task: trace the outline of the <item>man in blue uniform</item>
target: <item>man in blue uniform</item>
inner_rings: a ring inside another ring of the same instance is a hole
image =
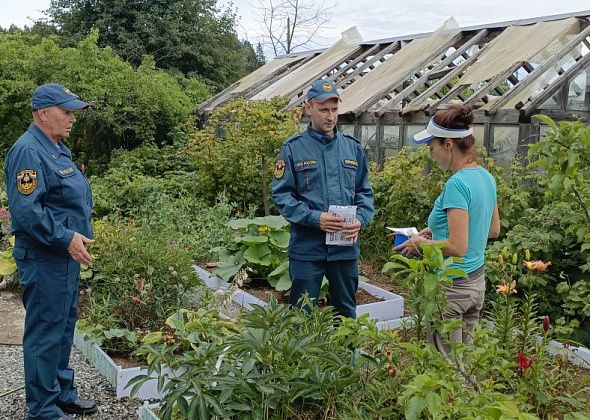
[[[13,254],[17,263],[24,292],[23,301],[26,311],[23,345],[26,395],[29,419],[64,420],[74,418],[65,414],[88,414],[98,411],[94,402],[79,398],[73,383],[75,375],[69,364],[76,319],[80,264],[91,265],[92,259],[85,246],[93,242],[91,220],[92,197],[90,187],[85,177],[72,161],[71,153],[61,140],[68,137],[75,122],[74,111],[88,108],[88,104],[59,84],[45,84],[36,89],[32,97],[33,123],[11,148],[6,159],[6,178],[15,244]]]
[[[356,294],[358,283],[359,232],[372,220],[374,213],[372,188],[369,183],[367,162],[358,140],[337,130],[339,94],[334,83],[328,80],[316,80],[308,91],[305,107],[310,123],[306,130],[286,140],[276,161],[272,187],[272,196],[277,209],[291,224],[291,237],[289,247],[289,267],[292,283],[290,303],[294,305],[299,303],[302,296],[307,293],[315,302],[319,296],[322,281],[324,276],[328,279],[330,301],[338,314],[352,318],[356,318]],[[356,206],[356,219],[354,224],[345,225],[342,219],[327,212],[330,205]],[[353,246],[326,245],[326,232],[344,231],[347,237],[355,241]]]

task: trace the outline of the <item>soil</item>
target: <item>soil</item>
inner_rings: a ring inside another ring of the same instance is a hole
[[[22,340],[24,329],[25,310],[22,302],[21,291],[17,285],[10,285],[0,290],[0,344],[5,344],[18,345],[22,344]]]
[[[285,293],[276,290],[268,285],[265,279],[253,279],[251,282],[247,283],[242,286],[243,290],[266,302],[270,301],[270,296],[274,296],[278,303],[284,304],[288,304],[288,299]],[[384,299],[371,295],[363,289],[359,288],[356,295],[357,305],[359,305],[383,301]],[[320,302],[319,307],[323,306],[325,303]],[[375,284],[372,281],[371,284]]]
[[[385,290],[392,292],[401,296],[406,300],[408,299],[409,295],[408,291],[397,280],[393,279],[387,274],[382,273],[381,271],[383,264],[379,262],[359,260],[359,268],[360,274],[369,279],[371,284],[375,285]]]
[[[114,356],[109,354],[114,363],[124,369],[138,367],[145,366],[145,362],[142,363],[142,361],[137,359],[130,356]]]

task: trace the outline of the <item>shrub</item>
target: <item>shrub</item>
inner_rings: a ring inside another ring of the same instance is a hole
[[[85,270],[82,275],[81,288],[86,298],[83,305],[87,314],[91,314],[97,311],[110,312],[112,320],[108,329],[120,329],[127,333],[142,333],[149,330],[159,328],[163,319],[186,304],[183,298],[186,292],[200,284],[192,267],[193,259],[190,253],[181,247],[174,236],[164,236],[157,232],[129,223],[99,221],[95,223],[95,233],[96,243],[90,248],[95,260],[91,270]],[[89,325],[89,332],[102,321]]]
[[[271,205],[270,198],[270,188],[275,159],[284,141],[299,130],[300,111],[280,111],[286,104],[286,98],[277,98],[270,101],[235,100],[213,111],[206,127],[195,134],[182,153],[197,168],[197,177],[194,181],[200,188],[200,195],[211,203],[219,192],[224,192],[230,201],[239,204],[245,212],[252,205],[259,206],[262,202],[262,210],[266,215],[270,214]]]
[[[136,69],[116,56],[110,48],[97,47],[98,33],[94,31],[74,48],[60,48],[56,37],[41,38],[20,33],[0,34],[0,67],[2,71],[0,82],[0,149],[4,151],[21,135],[31,121],[30,98],[35,87],[45,82],[61,82],[93,105],[92,109],[82,114],[82,118],[75,126],[68,143],[76,159],[87,162],[91,159],[98,159],[103,164],[109,157],[111,150],[123,147],[129,149],[150,142],[160,145],[169,144],[182,140],[188,130],[187,123],[196,104],[193,100],[202,99],[197,81],[187,81],[185,90],[180,86],[176,78],[163,71],[155,69],[153,59],[146,57],[141,65]]]

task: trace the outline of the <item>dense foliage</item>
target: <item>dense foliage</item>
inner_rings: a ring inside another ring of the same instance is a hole
[[[129,149],[151,142],[161,145],[182,141],[188,128],[187,123],[194,107],[209,95],[209,90],[203,83],[193,79],[178,78],[155,68],[153,60],[146,58],[137,69],[114,55],[111,49],[97,47],[98,33],[94,31],[74,48],[61,48],[56,37],[41,38],[20,33],[0,35],[0,139],[0,149],[4,152],[26,129],[31,121],[30,101],[31,95],[36,86],[48,82],[61,82],[84,99],[94,104],[92,109],[82,114],[68,142],[76,159],[88,163],[92,158],[107,161],[112,150],[121,147]]]
[[[522,300],[500,288],[496,308],[490,319],[498,325],[510,315],[513,323],[505,329],[478,328],[474,347],[456,343],[446,358],[426,341],[413,336],[412,331],[380,331],[365,317],[358,320],[340,318],[336,324],[330,310],[316,310],[309,313],[271,302],[267,307],[256,307],[236,321],[222,320],[217,313],[203,308],[197,311],[182,310],[169,317],[163,329],[145,336],[139,354],[147,359],[149,371],[160,374],[159,389],[166,392],[159,414],[162,419],[224,418],[233,419],[305,419],[430,418],[445,419],[468,418],[502,419],[507,418],[529,419],[558,417],[581,418],[588,415],[588,389],[570,382],[572,371],[561,357],[553,358],[548,354],[548,339],[551,335],[551,325],[539,318],[533,296]],[[444,333],[457,325],[441,321],[440,315],[444,309],[444,294],[440,284],[451,281],[443,269],[451,264],[437,247],[424,247],[425,260],[421,263],[397,257],[401,263],[406,262],[418,287],[429,290],[421,306],[425,321],[436,321],[434,325]],[[141,376],[131,381],[136,390],[149,376]],[[165,373],[164,367],[175,369],[175,374]]]
[[[270,101],[258,101],[236,100],[213,111],[206,127],[195,134],[184,151],[184,155],[198,170],[197,182],[201,189],[203,199],[212,200],[220,191],[224,191],[230,201],[238,203],[246,209],[251,206],[261,207],[264,214],[269,215],[271,207],[270,193],[272,172],[276,157],[282,144],[287,138],[300,130],[299,126],[300,114],[297,110],[285,112],[280,110],[286,105],[285,98],[276,98]]]
[[[63,45],[72,46],[88,35],[93,29],[98,29],[100,34],[98,42],[101,47],[109,46],[123,59],[137,67],[142,63],[144,55],[152,55],[157,67],[198,77],[219,87],[224,87],[254,70],[264,58],[257,56],[250,43],[240,41],[235,30],[236,24],[235,13],[230,6],[222,10],[217,7],[217,0],[170,0],[166,1],[150,0],[52,0],[47,13],[50,22],[57,27]]]
[[[499,258],[510,261],[513,253],[521,256],[528,251],[532,259],[550,261],[551,265],[543,276],[534,280],[534,288],[537,292],[541,308],[555,320],[562,337],[570,337],[590,346],[590,126],[577,122],[564,121],[557,125],[545,117],[541,117],[552,129],[545,139],[531,146],[529,153],[529,170],[535,174],[535,180],[543,200],[534,200],[520,212],[519,217],[506,233],[505,239],[491,246],[488,252],[490,275],[501,275]],[[519,266],[517,280],[522,279],[526,272]],[[515,189],[513,194],[518,197],[519,191]]]

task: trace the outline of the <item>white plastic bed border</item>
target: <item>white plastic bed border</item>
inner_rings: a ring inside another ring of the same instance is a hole
[[[126,388],[129,381],[137,376],[147,374],[147,369],[139,367],[123,368],[115,363],[97,344],[84,339],[83,336],[76,331],[74,338],[74,344],[79,351],[87,357],[91,365],[95,367],[106,379],[109,384],[114,388],[116,394],[116,398],[119,399],[130,396],[131,387]],[[163,395],[157,391],[157,377],[154,373],[153,378],[142,385],[136,397],[141,400],[154,399],[161,399]],[[173,372],[169,370],[163,369],[169,374]]]
[[[359,288],[374,296],[383,299],[382,301],[359,305],[357,307],[356,313],[358,317],[368,312],[371,319],[377,320],[377,328],[395,328],[396,323],[392,323],[391,321],[400,319],[403,315],[404,311],[404,300],[401,296],[365,282],[359,282]],[[248,310],[252,309],[252,305],[266,306],[267,303],[247,292],[238,288],[232,297],[233,301],[240,306]],[[210,289],[225,289],[229,288],[229,283],[210,274],[207,270],[195,265],[194,268],[197,274]]]

